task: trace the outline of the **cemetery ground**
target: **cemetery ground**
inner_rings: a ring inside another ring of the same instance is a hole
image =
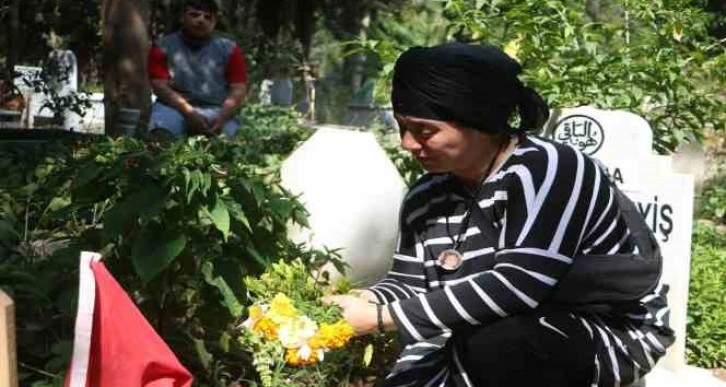
[[[307,257],[311,261],[325,259],[326,253],[307,251],[288,242],[285,229],[288,221],[305,221],[301,205],[279,185],[280,162],[312,132],[300,125],[294,113],[282,108],[252,106],[245,111],[248,128],[235,142],[193,139],[162,147],[131,139],[79,138],[27,143],[0,143],[0,184],[0,256],[8,257],[0,263],[0,285],[15,299],[20,384],[37,387],[59,385],[70,359],[77,294],[78,258],[80,250],[102,251],[108,267],[138,304],[143,313],[201,385],[236,385],[253,373],[247,356],[234,339],[247,301],[243,280],[247,276],[259,276],[274,260]],[[693,236],[686,351],[689,364],[723,373],[726,365],[726,307],[723,282],[726,275],[726,159],[723,133],[707,141],[709,176],[698,191]],[[395,345],[392,337],[370,338],[375,350],[370,366],[351,358],[352,369],[326,375],[344,384],[383,376],[394,357]],[[381,137],[385,148],[405,178],[418,173],[410,159],[398,150],[395,142]],[[164,258],[153,261],[141,259],[152,254]]]

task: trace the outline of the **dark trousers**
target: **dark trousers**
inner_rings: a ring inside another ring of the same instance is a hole
[[[567,312],[543,312],[545,313],[508,317],[478,330],[459,336],[457,343],[461,349],[463,364],[474,386],[481,387],[548,387],[589,387],[593,378],[595,365],[595,344],[584,326]]]

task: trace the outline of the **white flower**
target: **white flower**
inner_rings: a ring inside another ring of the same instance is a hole
[[[307,341],[315,335],[318,328],[316,323],[306,316],[301,316],[296,318],[287,320],[279,327],[278,336],[280,343],[286,348],[300,348],[307,345]]]
[[[300,358],[306,361],[309,360],[309,359],[312,354],[312,350],[310,346],[306,344],[305,343],[298,351],[298,355],[299,353]]]

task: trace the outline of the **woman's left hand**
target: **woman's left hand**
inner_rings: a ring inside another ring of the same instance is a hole
[[[335,295],[325,297],[323,301],[330,304],[335,304],[342,308],[343,317],[355,330],[357,335],[364,335],[377,331],[377,314],[376,305],[357,296],[351,295]]]

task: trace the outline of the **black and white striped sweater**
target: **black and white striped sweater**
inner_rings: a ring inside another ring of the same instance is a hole
[[[607,177],[592,159],[569,147],[530,135],[521,142],[498,170],[483,183],[476,200],[489,219],[494,219],[495,236],[484,236],[474,219],[457,235],[466,216],[469,191],[451,174],[427,174],[412,187],[403,204],[400,235],[392,267],[385,279],[371,288],[381,303],[386,303],[398,327],[404,350],[388,378],[388,386],[430,386],[471,385],[454,346],[446,344],[457,329],[485,325],[509,316],[533,311],[546,301],[548,294],[565,274],[576,255],[636,252],[637,248],[622,217]],[[668,311],[665,298],[666,286],[659,286],[652,294],[631,305],[622,305],[609,316],[573,312],[591,334],[597,345],[593,386],[612,386],[627,385],[649,371],[674,338],[667,325]],[[456,238],[464,238],[459,250],[464,254],[461,267],[454,271],[444,271],[437,263],[438,253],[455,245]]]

